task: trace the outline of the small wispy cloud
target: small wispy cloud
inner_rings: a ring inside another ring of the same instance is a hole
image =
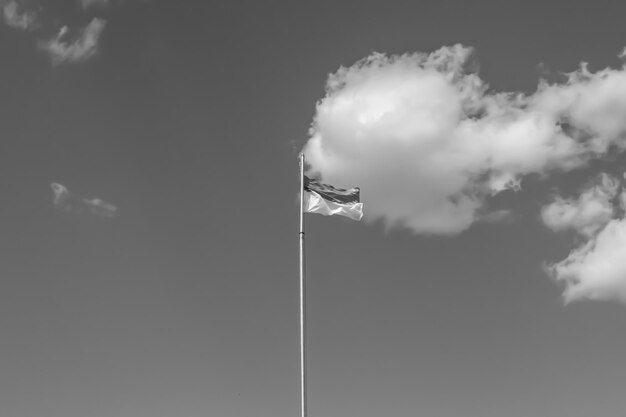
[[[83,198],[74,194],[61,184],[57,183],[51,183],[51,187],[53,192],[53,203],[56,210],[63,212],[77,214],[90,214],[98,217],[111,218],[117,216],[117,207],[98,198],[90,199]]]
[[[613,205],[613,201],[619,191],[620,183],[618,179],[602,172],[594,184],[584,189],[576,199],[566,199],[559,196],[555,197],[553,202],[543,208],[541,213],[542,219],[549,228],[557,232],[568,230],[573,230],[587,237],[591,237],[604,227],[613,218],[615,210]]]
[[[60,29],[56,37],[47,41],[39,43],[39,47],[43,50],[50,56],[51,62],[55,65],[65,62],[79,62],[84,61],[94,56],[98,51],[99,39],[106,25],[106,21],[95,17],[85,28],[81,29],[76,37],[67,41],[69,27],[65,26]]]
[[[33,11],[22,10],[16,0],[12,0],[5,4],[2,8],[3,17],[5,24],[13,28],[23,30],[33,30],[36,26],[37,14]]]
[[[84,62],[98,53],[100,40],[107,23],[102,14],[111,15],[111,11],[129,2],[131,0],[67,0],[64,4],[46,0],[0,0],[2,19],[7,26],[20,31],[30,32],[36,39],[38,49],[46,53],[53,64]]]

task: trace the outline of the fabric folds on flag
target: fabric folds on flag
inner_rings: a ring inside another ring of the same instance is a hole
[[[341,215],[357,221],[362,219],[363,214],[363,203],[360,202],[360,192],[359,188],[344,189],[336,188],[330,185],[320,183],[317,181],[304,176],[304,190],[305,192],[304,211],[310,213],[316,213],[324,215]]]

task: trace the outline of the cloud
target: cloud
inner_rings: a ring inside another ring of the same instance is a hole
[[[58,183],[51,183],[51,187],[53,192],[53,203],[55,208],[62,212],[77,214],[82,214],[87,213],[99,217],[111,218],[117,216],[117,209],[115,206],[100,199],[87,199],[77,196],[72,193],[64,186]]]
[[[48,53],[53,64],[57,65],[64,62],[82,62],[94,56],[98,51],[98,47],[99,39],[106,25],[106,21],[99,18],[94,18],[87,26],[79,31],[78,36],[70,41],[67,40],[68,30],[67,26],[62,27],[54,38],[39,44],[40,48]]]
[[[80,3],[83,9],[96,8],[105,8],[109,5],[111,0],[79,0]]]
[[[613,202],[619,190],[620,184],[619,180],[604,173],[599,176],[596,184],[583,191],[577,199],[564,199],[557,196],[553,202],[543,208],[541,214],[543,222],[551,229],[558,232],[571,229],[587,237],[593,236],[613,219],[615,210]]]
[[[61,1],[39,0],[0,0],[0,5],[3,19],[7,26],[20,31],[28,31],[36,40],[39,50],[47,54],[53,64],[84,62],[98,53],[100,39],[107,23],[102,15],[113,16],[112,11],[128,4],[129,0],[65,0]]]
[[[456,235],[487,216],[489,197],[506,190],[519,190],[524,177],[531,175],[547,176],[556,172],[566,172],[583,167],[591,160],[605,155],[612,149],[622,151],[626,145],[626,71],[622,68],[590,72],[585,65],[568,75],[566,83],[552,84],[542,81],[534,93],[491,91],[477,73],[477,61],[472,48],[456,45],[432,52],[397,55],[373,54],[348,67],[342,67],[328,77],[325,97],[319,101],[304,151],[312,170],[327,182],[346,187],[360,186],[366,221],[382,220],[388,228],[399,227],[423,234]]]
[[[563,298],[566,303],[587,299],[592,300],[616,300],[626,303],[626,258],[623,253],[626,248],[626,220],[623,215],[626,204],[626,192],[618,179],[602,173],[594,184],[584,189],[577,199],[564,199],[557,197],[555,201],[543,209],[542,217],[547,226],[556,231],[575,230],[583,240],[564,260],[546,265],[546,270],[553,279],[564,286]]]
[[[591,72],[583,62],[578,70],[565,75],[565,82],[551,84],[541,79],[535,92],[493,92],[479,76],[476,57],[472,48],[456,45],[432,52],[397,55],[373,54],[348,67],[342,67],[328,77],[325,95],[317,104],[309,138],[303,150],[312,172],[321,176],[324,181],[342,187],[360,186],[366,221],[381,221],[389,228],[404,228],[420,234],[454,235],[462,232],[477,222],[500,222],[515,219],[517,213],[507,208],[490,208],[493,197],[505,191],[518,192],[526,176],[545,178],[587,167],[591,161],[624,152],[626,145],[626,67]],[[564,197],[556,193],[541,210],[541,220],[554,232],[574,231],[576,246],[565,259],[545,266],[548,274],[563,287],[563,297],[566,302],[588,299],[599,300],[615,299],[626,303],[626,227],[626,195],[621,180],[603,172],[574,197]]]
[[[2,6],[2,11],[5,24],[16,29],[27,30],[35,29],[37,17],[35,12],[22,10],[16,1],[12,0]]]
[[[478,215],[476,221],[484,223],[497,223],[514,222],[517,216],[512,210],[504,209],[494,210],[481,215]]]
[[[581,246],[571,252],[565,260],[546,266],[549,274],[558,282],[564,285],[563,297],[566,303],[585,299],[596,300],[617,300],[626,303],[626,257],[624,253],[626,246],[626,219],[615,219],[608,222],[602,230]]]

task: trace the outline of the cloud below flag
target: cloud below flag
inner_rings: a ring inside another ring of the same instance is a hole
[[[361,220],[363,213],[363,203],[360,202],[360,190],[358,187],[349,189],[340,189],[327,184],[323,184],[304,175],[304,212],[311,213],[316,213],[329,216],[332,215],[341,215],[357,221]]]

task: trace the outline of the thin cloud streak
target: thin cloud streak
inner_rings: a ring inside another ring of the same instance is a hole
[[[53,204],[56,210],[63,212],[75,214],[79,215],[87,213],[98,217],[111,218],[117,216],[117,207],[98,198],[88,199],[77,196],[71,192],[64,186],[58,183],[51,183],[51,187],[53,192]]]
[[[83,9],[98,8],[105,8],[110,5],[110,0],[80,0],[80,3]]]

